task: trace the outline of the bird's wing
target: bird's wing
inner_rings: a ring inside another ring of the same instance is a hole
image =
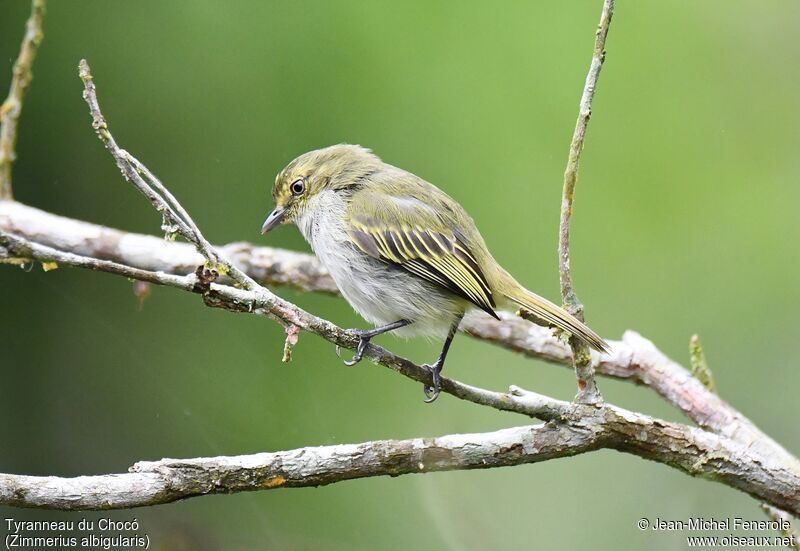
[[[437,209],[448,208],[434,200],[429,203],[414,196],[400,192],[395,194],[363,188],[352,196],[346,219],[347,230],[352,240],[360,250],[373,257],[400,267],[417,276],[470,301],[494,317],[498,317],[494,311],[496,305],[486,278],[474,256],[462,239],[458,230],[445,222]]]

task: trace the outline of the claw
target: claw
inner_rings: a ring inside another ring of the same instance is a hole
[[[361,359],[361,357],[356,354],[351,360],[343,360],[344,365],[348,366],[349,367],[356,365]]]
[[[441,391],[441,381],[440,372],[441,368],[436,364],[432,366],[427,364],[422,364],[424,368],[428,369],[431,373],[433,381],[433,386],[423,385],[423,390],[426,397],[424,401],[426,403],[432,403],[437,399]]]
[[[436,390],[432,387],[426,385],[422,388],[427,398],[422,401],[425,403],[431,403],[435,401],[438,397],[440,393],[440,390]]]
[[[360,336],[356,351],[354,355],[351,360],[343,360],[344,364],[349,367],[355,365],[360,362],[362,358],[370,339],[369,337]],[[341,357],[340,356],[340,348],[337,344],[336,349],[337,356]]]
[[[362,359],[371,338],[408,325],[412,322],[405,319],[401,319],[386,325],[369,330],[352,329],[348,331],[354,333],[360,338],[354,355],[351,360],[345,360],[344,364],[348,366],[354,365]],[[340,358],[340,347],[336,344],[336,353]]]

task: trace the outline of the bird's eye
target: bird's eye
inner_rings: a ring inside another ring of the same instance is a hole
[[[301,178],[294,181],[290,186],[291,193],[295,196],[300,196],[305,192],[306,186],[305,179]]]

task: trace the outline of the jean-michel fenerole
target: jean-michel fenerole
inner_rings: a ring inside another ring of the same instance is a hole
[[[656,518],[651,524],[651,529],[655,531],[683,531],[687,530],[698,531],[761,531],[770,530],[783,531],[789,529],[790,525],[786,519],[770,520],[749,520],[738,517],[730,518],[715,518],[695,517],[684,520],[671,520]]]

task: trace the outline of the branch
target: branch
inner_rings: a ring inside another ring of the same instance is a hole
[[[570,240],[570,224],[575,188],[577,180],[580,157],[582,152],[587,128],[592,111],[592,102],[605,56],[605,43],[614,9],[614,0],[604,0],[599,24],[597,29],[592,59],[581,98],[579,112],[570,147],[567,164],[564,175],[559,232],[559,269],[562,300],[567,310],[580,320],[584,322],[584,308],[574,290],[571,273],[569,244]],[[573,336],[570,341],[579,391],[576,400],[586,403],[602,403],[602,397],[596,384],[588,345]]]
[[[130,469],[131,473],[71,478],[0,475],[0,503],[7,505],[70,510],[124,508],[165,503],[199,495],[293,487],[321,486],[345,480],[368,477],[516,465],[582,453],[593,448],[595,439],[590,431],[543,425],[531,427],[520,427],[489,433],[394,441],[383,441],[305,448],[280,452],[231,457],[200,458],[183,460],[165,459],[155,462],[139,462]]]
[[[14,65],[12,79],[8,97],[0,107],[0,199],[12,199],[12,165],[16,158],[17,127],[23,104],[24,97],[33,77],[32,72],[32,67],[39,46],[43,38],[42,26],[45,10],[45,0],[33,0],[31,14],[26,24],[26,32],[22,42],[19,55]]]
[[[668,464],[690,475],[724,482],[797,514],[800,510],[800,473],[786,471],[770,461],[763,463],[749,450],[730,440],[691,427],[659,421],[614,407],[595,408],[591,406],[574,404],[567,422],[510,428],[493,432],[396,441],[392,440],[307,448],[242,456],[139,462],[132,467],[129,473],[69,478],[1,474],[0,479],[0,503],[13,506],[73,510],[126,508],[159,504],[202,495],[283,488],[318,486],[359,478],[455,470],[494,468],[540,462],[601,449],[613,449]]]
[[[17,202],[0,200],[0,230],[49,247],[96,259],[107,260],[146,270],[182,275],[193,272],[198,265],[206,261],[193,245],[148,235],[132,233],[52,214]],[[257,247],[247,243],[233,243],[215,248],[234,261],[238,267],[260,282],[269,284],[288,285],[302,290],[338,294],[338,290],[330,276],[313,255],[266,247]]]

